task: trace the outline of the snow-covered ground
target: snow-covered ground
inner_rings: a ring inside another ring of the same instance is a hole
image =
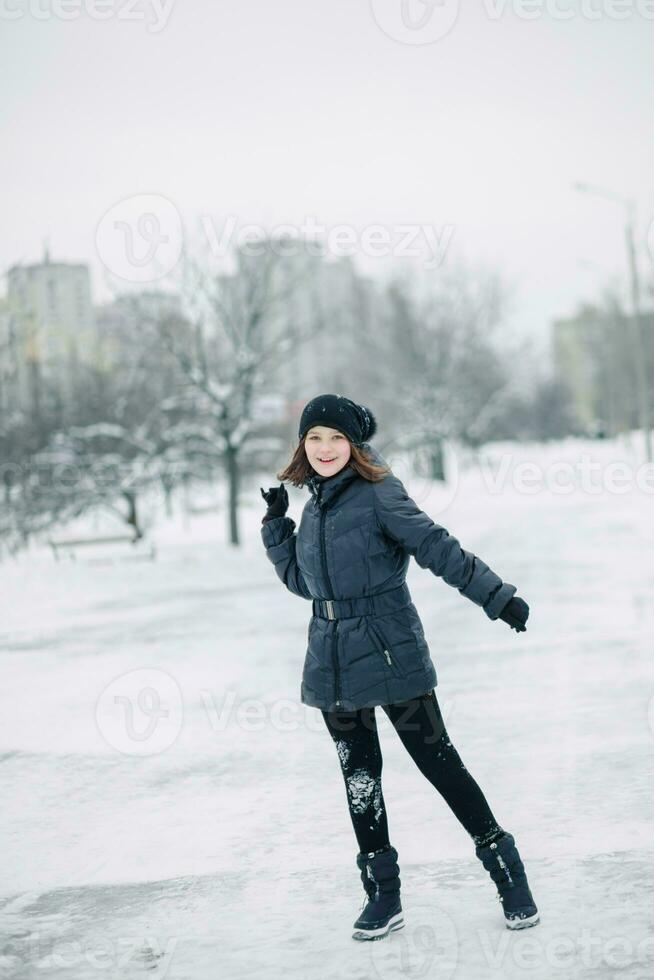
[[[56,562],[45,545],[0,565],[2,603],[0,774],[2,785],[0,976],[70,978],[154,976],[171,978],[418,978],[649,978],[654,975],[652,797],[654,749],[654,483],[629,440],[614,443],[570,441],[546,446],[489,445],[483,455],[487,465],[463,468],[448,491],[396,470],[422,508],[481,557],[531,604],[528,632],[518,635],[412,562],[408,581],[438,670],[437,694],[453,741],[501,822],[516,837],[542,917],[537,928],[514,934],[505,929],[494,886],[476,858],[468,835],[410,760],[381,708],[377,714],[384,755],[384,788],[392,839],[399,852],[406,928],[379,943],[354,943],[350,931],[363,899],[337,754],[318,711],[299,704],[299,685],[311,606],[283,589],[260,544],[261,486],[274,485],[274,473],[246,482],[240,511],[243,546],[227,545],[225,512],[158,520],[156,561],[99,561],[104,552]],[[290,489],[290,515],[298,518],[307,492]]]

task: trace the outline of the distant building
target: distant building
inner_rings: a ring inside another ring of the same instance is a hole
[[[595,359],[592,355],[596,335],[603,330],[599,313],[594,307],[584,307],[577,315],[570,318],[561,318],[554,321],[552,329],[552,346],[553,362],[557,376],[567,383],[573,395],[573,403],[578,421],[582,427],[590,429],[596,418],[596,396]]]
[[[0,298],[0,414],[6,416],[19,402],[20,358],[20,353],[18,341],[16,334],[16,321],[11,314],[8,301],[4,298]]]
[[[19,374],[17,392],[20,404],[25,407],[36,402],[39,396],[39,386],[48,378],[58,383],[64,400],[74,397],[77,370],[81,362],[91,363],[95,355],[95,333],[89,269],[86,264],[52,262],[46,249],[43,262],[31,265],[17,265],[10,268],[8,274],[7,306],[19,364]]]
[[[268,300],[263,303],[263,330],[266,347],[274,350],[276,337],[289,336],[289,345],[276,354],[266,378],[266,391],[280,394],[286,403],[286,417],[289,433],[293,435],[298,416],[307,399],[322,391],[355,392],[362,401],[368,391],[374,389],[374,358],[369,355],[378,347],[382,303],[379,290],[373,280],[359,273],[351,257],[328,258],[317,249],[312,252],[297,241],[294,248],[274,250],[269,242],[273,256],[280,256],[272,265],[272,273],[267,289]],[[238,258],[242,278],[252,276],[252,282],[260,283],[265,258],[245,254]],[[226,297],[244,287],[236,273],[219,276]]]
[[[619,310],[599,310],[592,306],[583,306],[573,317],[556,319],[552,325],[552,359],[557,376],[567,384],[572,393],[578,422],[582,430],[588,432],[602,431],[609,436],[639,425],[635,392],[634,341],[634,319]],[[649,382],[650,403],[654,409],[654,312],[641,313],[643,350]]]

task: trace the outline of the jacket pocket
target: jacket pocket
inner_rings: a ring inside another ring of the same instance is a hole
[[[397,659],[393,654],[377,627],[373,625],[371,621],[367,619],[366,626],[379,652],[384,658],[388,666],[400,677],[406,677],[406,673],[399,663]]]

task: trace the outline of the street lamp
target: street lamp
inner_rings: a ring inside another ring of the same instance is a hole
[[[640,302],[640,288],[634,235],[635,217],[635,205],[633,201],[606,189],[581,182],[576,182],[572,185],[577,191],[603,197],[613,201],[623,207],[625,212],[625,239],[630,277],[633,323],[631,349],[634,360],[634,369],[637,395],[639,423],[644,433],[647,462],[652,462],[652,443],[650,426],[646,363],[642,333]]]

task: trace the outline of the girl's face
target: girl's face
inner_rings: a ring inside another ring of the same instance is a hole
[[[348,438],[337,429],[324,426],[314,426],[307,433],[305,437],[305,451],[310,464],[319,475],[329,476],[337,473],[346,465],[351,455],[351,447]]]

